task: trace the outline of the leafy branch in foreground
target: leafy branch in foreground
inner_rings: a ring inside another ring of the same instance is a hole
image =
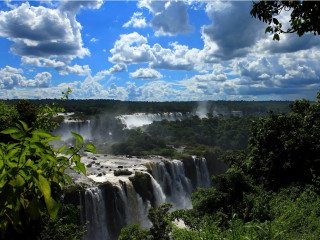
[[[280,40],[279,33],[297,33],[299,37],[300,37],[306,33],[311,32],[315,35],[320,34],[320,3],[317,1],[259,1],[257,2],[253,2],[253,7],[250,13],[253,17],[257,18],[261,21],[265,22],[269,25],[264,32],[269,33],[273,33],[273,40]],[[283,18],[279,17],[282,12],[286,12],[290,13],[289,27],[285,29],[287,24],[281,20],[288,18]]]
[[[76,171],[86,174],[85,166],[80,161],[80,151],[85,151],[95,153],[95,147],[91,144],[84,145],[83,137],[73,132],[72,134],[76,139],[76,143],[75,147],[71,147],[63,146],[56,150],[49,143],[54,140],[59,140],[60,136],[55,136],[46,130],[29,127],[25,122],[21,121],[15,126],[2,131],[1,134],[10,135],[12,140],[7,143],[0,142],[0,228],[3,237],[9,227],[13,227],[17,232],[22,232],[28,225],[32,221],[36,221],[48,213],[51,219],[55,219],[57,215],[60,206],[59,201],[61,194],[62,187],[71,182],[70,176],[65,173],[66,168],[71,168]]]

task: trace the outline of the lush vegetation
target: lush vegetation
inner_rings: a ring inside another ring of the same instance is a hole
[[[85,229],[79,222],[79,210],[72,206],[64,204],[62,200],[63,187],[71,183],[71,178],[65,173],[65,169],[70,168],[79,172],[86,173],[84,164],[80,162],[80,151],[96,152],[92,144],[84,144],[83,138],[76,133],[72,133],[76,140],[74,147],[63,146],[56,150],[49,142],[61,138],[51,134],[49,130],[57,126],[57,122],[54,116],[62,109],[54,105],[39,106],[24,100],[11,105],[7,105],[1,101],[0,106],[1,117],[0,168],[0,221],[1,239],[35,239],[41,235],[41,239],[80,239]],[[65,214],[71,214],[67,218]]]
[[[101,99],[94,100],[92,99],[80,100],[70,99],[67,101],[56,99],[43,99],[39,100],[29,100],[30,104],[41,105],[47,105],[51,106],[54,102],[58,104],[68,112],[75,112],[79,118],[84,118],[91,117],[95,115],[104,115],[106,113],[112,116],[123,114],[127,114],[141,112],[148,113],[171,112],[189,113],[199,110],[199,106],[204,107],[210,112],[220,112],[224,115],[229,114],[233,111],[241,111],[243,115],[265,115],[268,110],[272,110],[275,112],[288,112],[288,104],[291,102],[285,101],[207,101],[199,102],[195,101],[179,102],[143,102],[111,100]],[[14,104],[18,100],[6,100],[5,103],[9,105]]]
[[[119,239],[242,239],[318,239],[320,235],[320,167],[319,163],[320,149],[320,92],[317,102],[312,103],[306,100],[298,100],[291,104],[291,112],[287,114],[270,112],[268,116],[257,119],[251,127],[251,135],[247,149],[228,151],[221,159],[230,166],[227,172],[212,178],[215,187],[207,189],[199,189],[192,196],[193,209],[187,210],[180,210],[169,213],[169,205],[163,205],[158,210],[150,209],[149,218],[155,227],[148,230],[141,230],[137,224],[123,229]],[[174,225],[174,220],[183,220],[186,228],[179,228]]]

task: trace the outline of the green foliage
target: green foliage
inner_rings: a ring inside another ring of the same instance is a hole
[[[27,123],[22,121],[11,128],[5,129],[0,133],[11,136],[9,143],[0,142],[0,227],[2,236],[4,236],[8,227],[12,226],[16,231],[20,232],[24,230],[32,220],[38,220],[47,213],[53,221],[58,213],[60,205],[59,202],[61,195],[61,186],[65,186],[66,182],[71,183],[71,179],[65,172],[65,168],[71,168],[79,172],[85,173],[84,165],[80,161],[80,150],[95,152],[94,148],[90,145],[84,146],[81,137],[76,135],[76,146],[68,148],[62,147],[57,150],[50,146],[51,141],[60,139],[46,130],[30,128]],[[62,151],[67,155],[59,155]]]
[[[57,218],[53,220],[47,216],[42,217],[43,228],[40,234],[41,240],[59,240],[63,239],[70,240],[79,239],[83,239],[83,236],[86,230],[86,225],[79,225],[80,213],[79,209],[77,209],[74,205],[68,204],[62,204],[58,214]]]
[[[208,116],[208,118],[201,119],[197,117],[189,118],[179,121],[171,122],[164,120],[160,122],[155,122],[146,127],[146,132],[153,137],[162,138],[166,140],[170,144],[180,146],[185,146],[187,147],[186,151],[193,155],[201,155],[211,147],[218,147],[224,151],[231,149],[243,149],[247,147],[247,142],[251,132],[249,130],[251,122],[254,118],[253,116],[243,117],[233,117],[223,118]]]
[[[170,234],[172,230],[173,225],[171,222],[169,211],[172,206],[173,205],[168,203],[164,203],[156,209],[152,208],[149,209],[148,217],[152,224],[151,228],[142,230],[140,229],[138,224],[136,224],[123,228],[120,235],[118,239],[121,240],[141,239],[163,240],[167,240],[171,239]]]
[[[294,102],[291,106],[292,112],[288,114],[275,114],[271,112],[269,117],[262,118],[253,124],[251,129],[252,133],[252,137],[249,141],[251,150],[247,166],[249,172],[253,177],[257,181],[264,184],[270,188],[277,188],[289,185],[293,182],[297,182],[302,184],[311,183],[314,176],[319,176],[320,172],[320,120],[320,102],[311,103],[307,100],[303,100]]]
[[[127,227],[122,228],[120,235],[118,239],[119,240],[136,240],[149,239],[147,238],[148,234],[148,230],[142,229],[140,229],[140,225],[138,224],[134,224]]]
[[[253,17],[257,18],[261,21],[266,22],[269,26],[266,28],[265,33],[274,33],[273,40],[280,40],[279,33],[292,33],[296,32],[300,36],[308,32],[313,32],[315,36],[316,34],[320,35],[320,26],[319,22],[320,10],[319,3],[316,1],[261,1],[257,2],[253,2],[253,7],[250,13]],[[287,29],[283,29],[284,23],[279,21],[280,20],[279,15],[283,12],[291,12],[289,22],[291,26]]]
[[[167,148],[165,143],[162,139],[150,137],[149,135],[140,131],[134,130],[125,130],[124,135],[124,143],[119,143],[115,144],[112,146],[112,150],[113,154],[120,154],[140,156],[146,155],[153,154],[161,153],[165,155],[172,155],[172,152]]]

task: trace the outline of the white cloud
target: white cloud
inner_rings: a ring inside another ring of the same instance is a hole
[[[93,38],[92,39],[91,37],[90,42],[95,42],[99,41],[99,39]]]
[[[147,68],[141,68],[132,73],[130,73],[130,77],[132,78],[143,79],[158,79],[163,77],[162,74],[157,71],[153,69]]]
[[[115,42],[114,48],[110,50],[112,57],[109,57],[109,61],[115,63],[122,63],[126,64],[141,63],[152,61],[153,57],[152,52],[150,47],[147,43],[147,39],[144,36],[140,35],[136,32],[133,33],[120,35],[120,39]]]
[[[210,52],[210,56],[220,59],[226,60],[245,56],[251,51],[253,46],[259,38],[265,37],[264,32],[266,25],[258,20],[251,17],[250,12],[252,6],[251,2],[215,2],[209,2],[206,8],[207,16],[212,20],[212,24],[207,26],[203,26],[202,33],[207,44],[214,43],[217,48]]]
[[[141,17],[142,15],[142,13],[140,12],[135,12],[131,18],[127,23],[123,24],[123,27],[127,27],[126,28],[131,26],[135,28],[145,28],[147,26],[145,18]]]
[[[156,43],[152,47],[147,43],[147,38],[135,32],[133,33],[121,35],[119,40],[116,41],[114,47],[110,51],[112,55],[109,59],[110,62],[117,63],[128,64],[149,63],[151,69],[156,69],[179,70],[190,70],[199,69],[203,70],[207,65],[203,63],[202,56],[199,49],[190,49],[185,45],[180,45],[176,42],[171,44],[172,49],[167,48],[163,48],[160,44]]]
[[[54,59],[43,58],[39,58],[23,56],[21,58],[22,63],[25,64],[33,66],[42,67],[52,67],[57,68],[66,66],[65,65],[65,63],[61,61],[58,61]]]
[[[0,36],[4,37],[14,42],[10,50],[15,54],[22,56],[22,60],[24,64],[30,64],[35,66],[48,67],[62,67],[62,64],[67,65],[73,58],[82,58],[90,54],[89,49],[83,47],[81,32],[82,26],[76,19],[76,15],[82,7],[95,8],[99,8],[103,2],[99,1],[85,1],[73,2],[75,1],[63,2],[57,9],[48,8],[41,6],[35,7],[26,2],[11,10],[0,12]]]
[[[8,66],[4,67],[6,68],[0,69],[0,89],[12,89],[15,87],[33,87],[44,88],[49,86],[51,82],[51,78],[52,78],[51,74],[47,72],[38,73],[35,77],[34,79],[27,79],[23,76],[20,74],[23,74],[23,70],[19,68],[19,69]]]
[[[58,72],[62,75],[68,75],[69,73],[76,74],[82,76],[88,76],[91,72],[91,70],[89,66],[87,65],[81,66],[77,64],[76,64],[72,66],[66,66],[61,68],[57,68]]]
[[[41,72],[43,73],[38,73],[33,80],[21,80],[19,84],[22,87],[33,87],[42,88],[46,88],[50,86],[52,76],[50,73],[46,72]]]
[[[189,18],[187,10],[188,10],[188,6],[185,2],[181,1],[158,1],[149,0],[145,1],[140,1],[137,6],[141,8],[143,7],[148,8],[153,14],[153,18],[150,23],[154,30],[156,36],[161,36],[165,35],[174,36],[181,33],[185,33],[190,32],[193,28],[188,24]]]

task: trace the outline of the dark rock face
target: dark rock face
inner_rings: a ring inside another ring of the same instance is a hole
[[[152,184],[150,175],[140,172],[136,172],[134,177],[131,177],[129,178],[133,185],[136,192],[140,195],[144,202],[149,201],[153,207],[155,207],[156,201],[155,197],[154,197]]]

